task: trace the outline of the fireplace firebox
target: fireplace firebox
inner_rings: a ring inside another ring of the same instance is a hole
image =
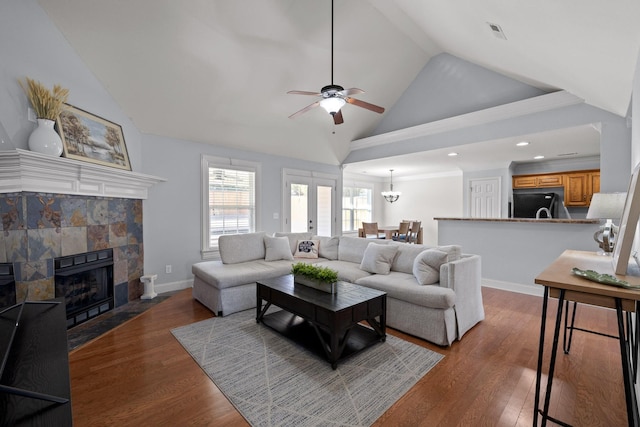
[[[113,288],[113,252],[111,248],[97,251],[56,258],[54,262],[55,270],[55,297],[64,297],[66,305],[67,329],[86,321],[98,315],[113,309],[114,305]]]

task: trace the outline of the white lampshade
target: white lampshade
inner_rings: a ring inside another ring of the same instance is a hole
[[[342,98],[338,97],[331,97],[320,100],[320,106],[326,110],[329,114],[334,115],[339,111],[341,107],[345,105],[346,101]]]
[[[625,193],[596,193],[593,194],[589,209],[586,218],[589,219],[618,219],[622,217],[622,215],[627,194]]]

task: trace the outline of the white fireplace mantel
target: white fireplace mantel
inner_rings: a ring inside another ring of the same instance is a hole
[[[0,151],[0,193],[29,192],[39,192],[61,194],[98,196],[137,199],[146,199],[148,195],[148,189],[156,184],[167,180],[158,177],[61,157],[54,157],[26,150],[17,149],[9,151]]]

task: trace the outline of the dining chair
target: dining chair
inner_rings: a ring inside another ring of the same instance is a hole
[[[411,222],[406,221],[402,221],[399,225],[397,233],[391,238],[395,241],[402,242],[408,242],[410,223]]]
[[[421,227],[421,221],[413,221],[411,224],[410,229],[408,235],[408,243],[417,243],[418,239],[418,235],[420,231]]]
[[[384,233],[380,234],[377,222],[372,223],[368,223],[364,222],[361,224],[363,225],[364,237],[366,238],[370,238],[385,239],[385,235]]]

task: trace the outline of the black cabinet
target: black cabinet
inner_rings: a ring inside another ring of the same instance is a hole
[[[0,313],[0,356],[2,360],[0,382],[0,426],[72,426],[72,420],[65,304],[63,299],[58,299],[54,302],[28,302]]]

